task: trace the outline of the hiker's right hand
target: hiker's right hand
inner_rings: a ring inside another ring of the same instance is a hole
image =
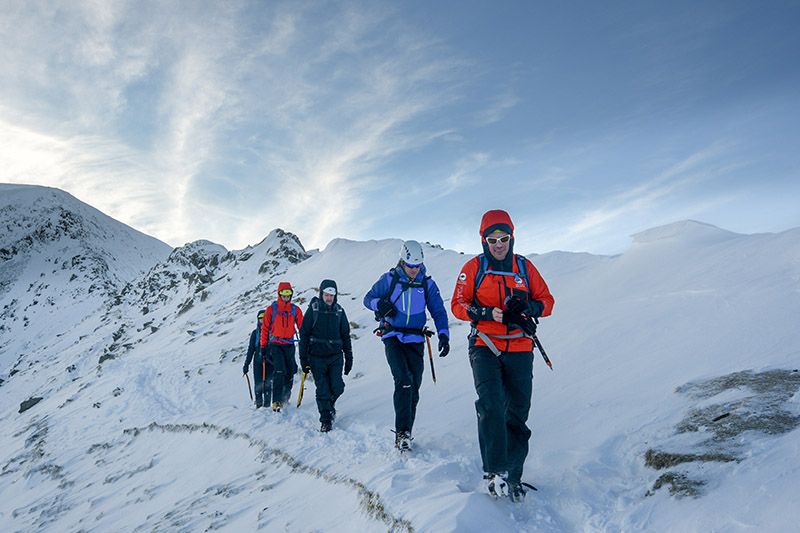
[[[244,365],[243,366],[243,374],[247,374],[248,372],[248,366],[250,366],[246,364]]]
[[[390,317],[396,314],[397,311],[394,305],[387,297],[378,301],[377,308],[378,313],[384,317]]]
[[[494,307],[492,309],[492,319],[497,322],[503,323],[503,312],[500,308]]]

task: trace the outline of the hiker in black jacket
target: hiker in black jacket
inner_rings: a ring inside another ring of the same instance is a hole
[[[319,296],[312,299],[305,314],[305,318],[299,331],[299,356],[303,372],[312,372],[316,389],[316,400],[319,412],[322,432],[330,431],[336,414],[335,403],[344,390],[342,371],[347,376],[352,368],[353,361],[349,322],[343,309],[337,302],[337,286],[334,280],[322,280]]]
[[[272,365],[269,361],[261,356],[259,349],[259,343],[262,321],[266,310],[260,309],[257,315],[257,327],[251,332],[248,349],[243,367],[243,373],[247,374],[252,360],[253,364],[253,371],[255,395],[255,407],[258,408],[269,404],[269,399],[271,395],[271,387]]]

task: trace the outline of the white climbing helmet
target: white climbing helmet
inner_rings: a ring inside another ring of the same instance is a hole
[[[405,264],[418,265],[424,262],[423,250],[419,242],[412,240],[408,240],[403,243],[400,250],[400,258]]]

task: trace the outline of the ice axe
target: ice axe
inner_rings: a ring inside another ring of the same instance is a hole
[[[431,345],[430,338],[434,333],[426,327],[423,330],[423,334],[425,335],[428,349],[431,372],[433,382],[436,383],[436,376],[435,372]]]
[[[297,405],[298,409],[300,406],[303,398],[304,390],[304,386],[305,382],[308,372],[303,371],[305,372],[302,373],[301,381],[298,394]]]
[[[246,373],[245,372],[244,376],[246,380],[247,384],[248,392],[252,403],[253,399],[253,395],[251,386],[248,374]]]

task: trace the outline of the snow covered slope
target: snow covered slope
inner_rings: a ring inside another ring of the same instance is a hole
[[[38,351],[47,346],[54,347],[54,340],[84,321],[97,320],[93,317],[130,282],[147,272],[154,264],[168,255],[171,247],[118,222],[60,190],[44,187],[0,184],[0,352],[18,356],[13,358],[6,356],[0,359],[0,372],[5,373],[22,366],[38,364],[44,354]]]
[[[393,447],[392,381],[372,319],[360,300],[379,275],[395,263],[400,240],[358,242],[336,239],[320,252],[308,255],[294,235],[277,229],[258,245],[236,252],[203,240],[156,254],[131,277],[116,276],[99,306],[88,306],[80,320],[53,313],[47,334],[20,326],[0,331],[0,424],[0,525],[10,530],[284,529],[294,531],[417,531],[738,530],[786,531],[798,523],[800,395],[797,363],[800,352],[800,230],[760,235],[739,235],[690,220],[638,234],[629,252],[612,257],[556,252],[532,257],[556,296],[555,314],[540,325],[540,337],[556,367],[552,373],[536,358],[531,426],[534,432],[525,478],[539,487],[522,506],[493,500],[481,492],[472,378],[466,353],[467,325],[451,319],[453,346],[450,357],[435,360],[438,383],[433,385],[427,365],[415,429],[415,451],[399,457]],[[335,278],[353,329],[355,364],[339,403],[335,431],[320,435],[311,382],[303,405],[278,414],[252,408],[240,368],[257,309],[273,301],[278,281],[290,280],[296,288],[295,301],[305,306],[323,277]],[[425,262],[449,305],[456,274],[469,256],[427,245]],[[80,273],[80,264],[49,284],[58,288],[51,307],[69,309],[95,293],[69,293],[69,276]],[[28,288],[28,277],[8,276],[0,306]],[[96,238],[85,255],[108,257],[118,252]],[[51,245],[34,241],[28,250],[32,257]],[[26,311],[40,313],[51,304],[39,300]],[[17,365],[22,352],[39,356]],[[19,211],[5,223],[17,224]]]

